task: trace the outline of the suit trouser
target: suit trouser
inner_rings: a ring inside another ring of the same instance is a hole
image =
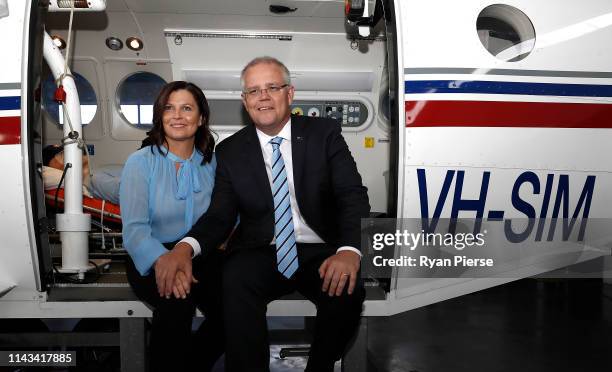
[[[334,362],[340,359],[357,328],[365,295],[362,280],[358,278],[356,287],[352,295],[348,295],[345,289],[342,295],[330,297],[327,293],[322,292],[322,281],[319,276],[318,270],[322,262],[333,253],[326,244],[298,244],[298,258],[300,266],[291,279],[286,279],[278,272],[276,264],[275,246],[269,246],[232,252],[226,259],[223,275],[223,293],[226,334],[226,372],[252,372],[269,371],[269,344],[266,317],[267,303],[296,290],[315,304],[317,308],[314,337],[311,347],[306,371],[317,372],[333,371]]]
[[[185,370],[210,371],[217,360],[224,352],[224,337],[222,304],[221,293],[222,257],[221,253],[211,252],[206,258],[196,257],[193,261],[193,275],[200,283],[193,284],[190,293],[186,299],[178,299],[173,296],[169,299],[159,296],[154,271],[146,276],[142,276],[138,273],[130,259],[127,265],[127,272],[128,280],[137,297],[153,309],[153,316],[150,347],[150,366],[152,371],[181,371]],[[197,306],[205,316],[205,320],[192,338],[192,320]]]

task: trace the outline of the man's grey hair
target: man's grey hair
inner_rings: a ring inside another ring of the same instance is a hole
[[[288,69],[282,62],[277,59],[273,57],[267,56],[262,56],[253,59],[245,66],[241,72],[240,78],[241,86],[244,91],[245,87],[245,82],[244,78],[247,70],[250,68],[260,64],[274,64],[281,68],[284,84],[291,85],[291,80],[290,73]]]

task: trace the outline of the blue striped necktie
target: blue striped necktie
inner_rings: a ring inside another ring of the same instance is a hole
[[[298,263],[296,243],[292,218],[292,214],[287,176],[283,159],[280,150],[280,145],[283,139],[282,137],[275,137],[270,140],[273,148],[272,159],[272,190],[274,202],[275,230],[277,265],[279,272],[287,278],[291,278],[299,266]]]

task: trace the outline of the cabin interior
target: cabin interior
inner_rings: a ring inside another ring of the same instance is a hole
[[[70,32],[70,12],[39,12],[38,28],[47,32],[68,59],[80,99],[84,141],[87,146],[91,176],[107,171],[118,177],[128,156],[139,148],[152,124],[152,106],[157,93],[166,82],[181,80],[191,81],[203,89],[211,109],[210,123],[218,143],[250,123],[241,101],[240,72],[247,62],[258,56],[272,56],[284,62],[291,72],[291,80],[296,90],[292,114],[331,117],[342,123],[342,130],[368,192],[372,212],[377,216],[393,216],[395,212],[395,151],[397,122],[395,32],[393,18],[383,16],[393,11],[391,2],[378,1],[376,19],[369,22],[369,36],[360,35],[357,25],[347,22],[343,0],[260,0],[208,1],[106,0],[106,11],[74,13]],[[37,184],[33,194],[38,203],[38,214],[47,218],[49,229],[39,235],[40,269],[43,285],[57,290],[50,291],[51,299],[130,298],[130,294],[117,288],[104,292],[74,290],[73,286],[85,283],[107,283],[104,287],[123,287],[127,281],[120,275],[112,275],[114,271],[122,272],[121,263],[126,254],[122,246],[119,213],[108,200],[85,200],[85,212],[92,212],[92,230],[89,235],[89,257],[96,268],[75,282],[73,275],[60,272],[62,251],[59,235],[54,229],[54,214],[62,210],[63,195],[54,189],[43,191],[43,185]],[[40,109],[35,112],[38,137],[33,140],[34,149],[63,144],[65,123],[62,107],[54,99],[56,80],[41,55],[40,64],[31,70],[40,89]]]

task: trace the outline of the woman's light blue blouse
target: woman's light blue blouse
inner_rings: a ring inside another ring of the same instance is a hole
[[[134,153],[128,158],[122,173],[120,187],[120,201],[123,229],[123,242],[137,269],[141,275],[148,275],[157,258],[168,251],[162,244],[179,240],[187,233],[198,219],[209,207],[214,181],[216,159],[214,154],[211,163],[201,164],[204,155],[195,150],[189,159],[183,160],[161,147],[166,156],[161,154],[156,146],[148,146]],[[181,163],[177,173],[175,163]]]

